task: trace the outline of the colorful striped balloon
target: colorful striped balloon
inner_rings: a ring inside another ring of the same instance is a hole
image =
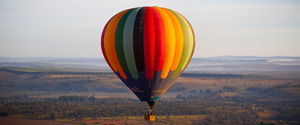
[[[175,11],[169,9],[158,7],[137,7],[120,12],[110,19],[104,28],[102,33],[101,46],[104,57],[111,68],[115,73],[136,95],[141,101],[147,101],[152,109],[155,103],[172,85],[176,78],[178,78],[187,66],[193,54],[195,44],[195,40],[193,30],[190,24],[182,15]]]

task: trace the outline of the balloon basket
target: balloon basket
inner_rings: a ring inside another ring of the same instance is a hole
[[[149,111],[145,113],[145,117],[144,117],[146,121],[155,121],[155,115],[150,109]]]

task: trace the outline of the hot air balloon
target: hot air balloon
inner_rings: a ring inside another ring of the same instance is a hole
[[[138,7],[125,10],[118,13],[109,20],[105,26],[102,33],[101,44],[102,52],[106,61],[113,71],[140,100],[148,102],[149,106],[149,110],[145,116],[146,120],[153,121],[154,113],[151,112],[155,104],[160,98],[171,86],[174,82],[184,71],[190,61],[194,51],[195,43],[194,32],[189,22],[182,15],[175,11],[170,9],[155,6],[153,7]],[[153,116],[152,118],[146,118],[146,115]]]

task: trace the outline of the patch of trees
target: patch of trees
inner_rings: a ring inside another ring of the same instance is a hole
[[[223,89],[224,91],[229,92],[236,92],[238,89],[236,87],[228,86],[224,86]]]
[[[299,110],[292,108],[288,107],[290,106],[286,107],[280,107],[278,106],[279,109],[277,110],[278,112],[277,116],[276,114],[274,118],[275,120],[290,121],[298,121],[300,120],[299,116],[299,112],[298,112]],[[298,106],[300,106],[299,104]]]
[[[261,87],[260,87],[249,87],[248,86],[247,91],[261,91],[265,89]]]
[[[44,75],[48,74],[55,75],[114,75],[114,73],[112,72],[93,72],[91,71],[92,72],[81,71],[83,72],[77,71],[73,71],[75,72],[69,71],[56,71],[52,70],[46,71],[41,71],[33,69],[26,69],[26,67],[1,67],[0,70],[1,71],[9,72],[20,75],[26,74],[35,75]]]
[[[168,90],[168,92],[182,92],[186,90],[186,88],[184,87],[180,87],[173,85],[175,86],[171,86]]]
[[[293,88],[297,88],[295,87],[299,88],[300,86],[300,84],[293,84],[289,83],[287,84],[283,84],[274,86],[265,90],[266,91],[278,90],[280,89],[287,88],[291,88],[289,87]]]
[[[93,97],[81,96],[60,96],[57,100],[57,101],[62,102],[77,102],[75,103],[81,102],[85,102],[92,101],[96,100],[96,98],[92,96]]]
[[[210,94],[214,92],[210,89],[206,89],[205,92],[206,94]]]
[[[209,88],[204,91],[204,92],[203,94],[203,90],[198,90],[200,91],[193,90],[188,93],[192,94],[196,96],[199,95],[217,95],[224,92],[237,92],[238,90],[238,88],[229,86],[224,86],[223,89],[221,89],[214,91],[213,90]],[[179,97],[181,98],[180,95]]]
[[[171,101],[163,100],[159,101],[153,111],[158,115],[205,115],[209,116],[205,120],[204,124],[256,124],[259,118],[257,112],[265,110],[271,110],[278,112],[271,119],[279,121],[298,121],[295,123],[300,123],[299,113],[300,111],[300,100],[298,99],[286,101],[258,101],[258,99],[254,97],[244,97],[236,96],[230,97],[212,96],[201,95],[197,96],[183,96],[179,99]],[[5,101],[1,101],[0,106],[0,116],[10,116],[17,115],[24,118],[39,119],[55,119],[74,118],[79,119],[89,117],[104,117],[127,116],[141,116],[149,109],[147,104],[136,99],[124,98],[99,98],[83,96],[61,96],[58,98],[54,98],[45,100],[27,101],[10,101],[7,97]],[[3,97],[1,100],[5,100]]]
[[[96,90],[94,91],[100,92],[115,93],[124,93],[129,92],[129,89],[127,88],[111,88],[99,87],[94,89]]]
[[[115,83],[113,87],[106,85],[110,83],[107,83],[101,82],[98,75],[101,74],[108,75],[112,75],[111,73],[101,73],[96,75],[83,72],[84,76],[76,76],[72,77],[72,75],[76,74],[81,74],[81,72],[57,72],[59,73],[53,72],[42,72],[38,73],[34,72],[35,73],[28,72],[30,74],[23,73],[23,71],[12,71],[7,69],[4,69],[0,68],[0,72],[3,74],[4,70],[9,70],[7,71],[11,72],[6,74],[11,77],[8,77],[4,78],[5,82],[5,83],[0,85],[0,88],[4,91],[9,91],[7,92],[16,91],[52,91],[75,92],[93,92],[124,93],[128,92],[130,90],[123,84],[116,84]],[[56,74],[65,75],[70,75],[70,77],[47,77],[50,75],[58,75]],[[110,78],[113,76],[108,76],[105,78]],[[2,79],[1,76],[0,79]]]
[[[228,101],[233,101],[237,103],[246,103],[244,102],[251,103],[256,103],[257,102],[257,98],[253,97],[249,97],[235,96],[228,96],[223,98]]]
[[[281,91],[284,89],[294,89],[293,91],[297,91],[295,89],[300,89],[300,84],[292,84],[291,83],[287,84],[277,85],[270,88],[264,89],[258,92],[261,92],[259,93],[269,98],[274,98],[278,99],[283,98],[283,99],[288,98],[298,98],[300,97],[299,93],[298,95],[296,94],[292,94],[286,91]]]
[[[205,77],[220,78],[241,78],[245,77],[243,75],[229,74],[206,74],[192,73],[184,73],[180,76],[183,77],[197,77],[197,78],[201,77]]]
[[[9,116],[9,113],[4,111],[0,111],[0,116],[5,117]]]
[[[142,103],[137,100],[130,99],[124,98],[110,98],[96,99],[95,97],[77,96],[62,96],[56,99],[50,99],[46,101],[42,101],[20,102],[5,102],[0,105],[0,111],[2,114],[17,115],[21,116],[25,118],[38,119],[45,119],[68,118],[79,118],[79,119],[87,117],[101,117],[122,116],[126,116],[131,115],[135,116],[139,115],[143,115],[143,111],[147,111],[146,103]]]
[[[208,99],[212,98],[216,101],[224,101],[228,102],[243,103],[258,103],[257,98],[255,97],[248,97],[236,96],[238,95],[234,96],[228,96],[222,97],[218,95],[217,96],[213,95],[190,95],[188,96],[178,95],[177,94],[176,99],[203,99],[207,98]]]
[[[205,118],[205,122],[204,123],[205,125],[220,124],[226,125],[235,124],[257,124],[256,121],[259,117],[256,113],[256,112],[251,110],[248,112],[232,112],[228,113],[228,110],[221,110],[220,112],[216,113],[214,113]]]

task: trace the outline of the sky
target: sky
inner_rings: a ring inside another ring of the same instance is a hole
[[[294,56],[300,57],[300,0],[199,0],[0,0],[0,57],[98,57],[103,58],[100,44],[101,34],[104,26],[111,17],[121,11],[130,8],[142,6],[156,6],[168,8],[177,11],[186,17],[192,25],[195,34],[196,44],[194,57],[204,57],[225,56],[229,55],[234,56]]]

